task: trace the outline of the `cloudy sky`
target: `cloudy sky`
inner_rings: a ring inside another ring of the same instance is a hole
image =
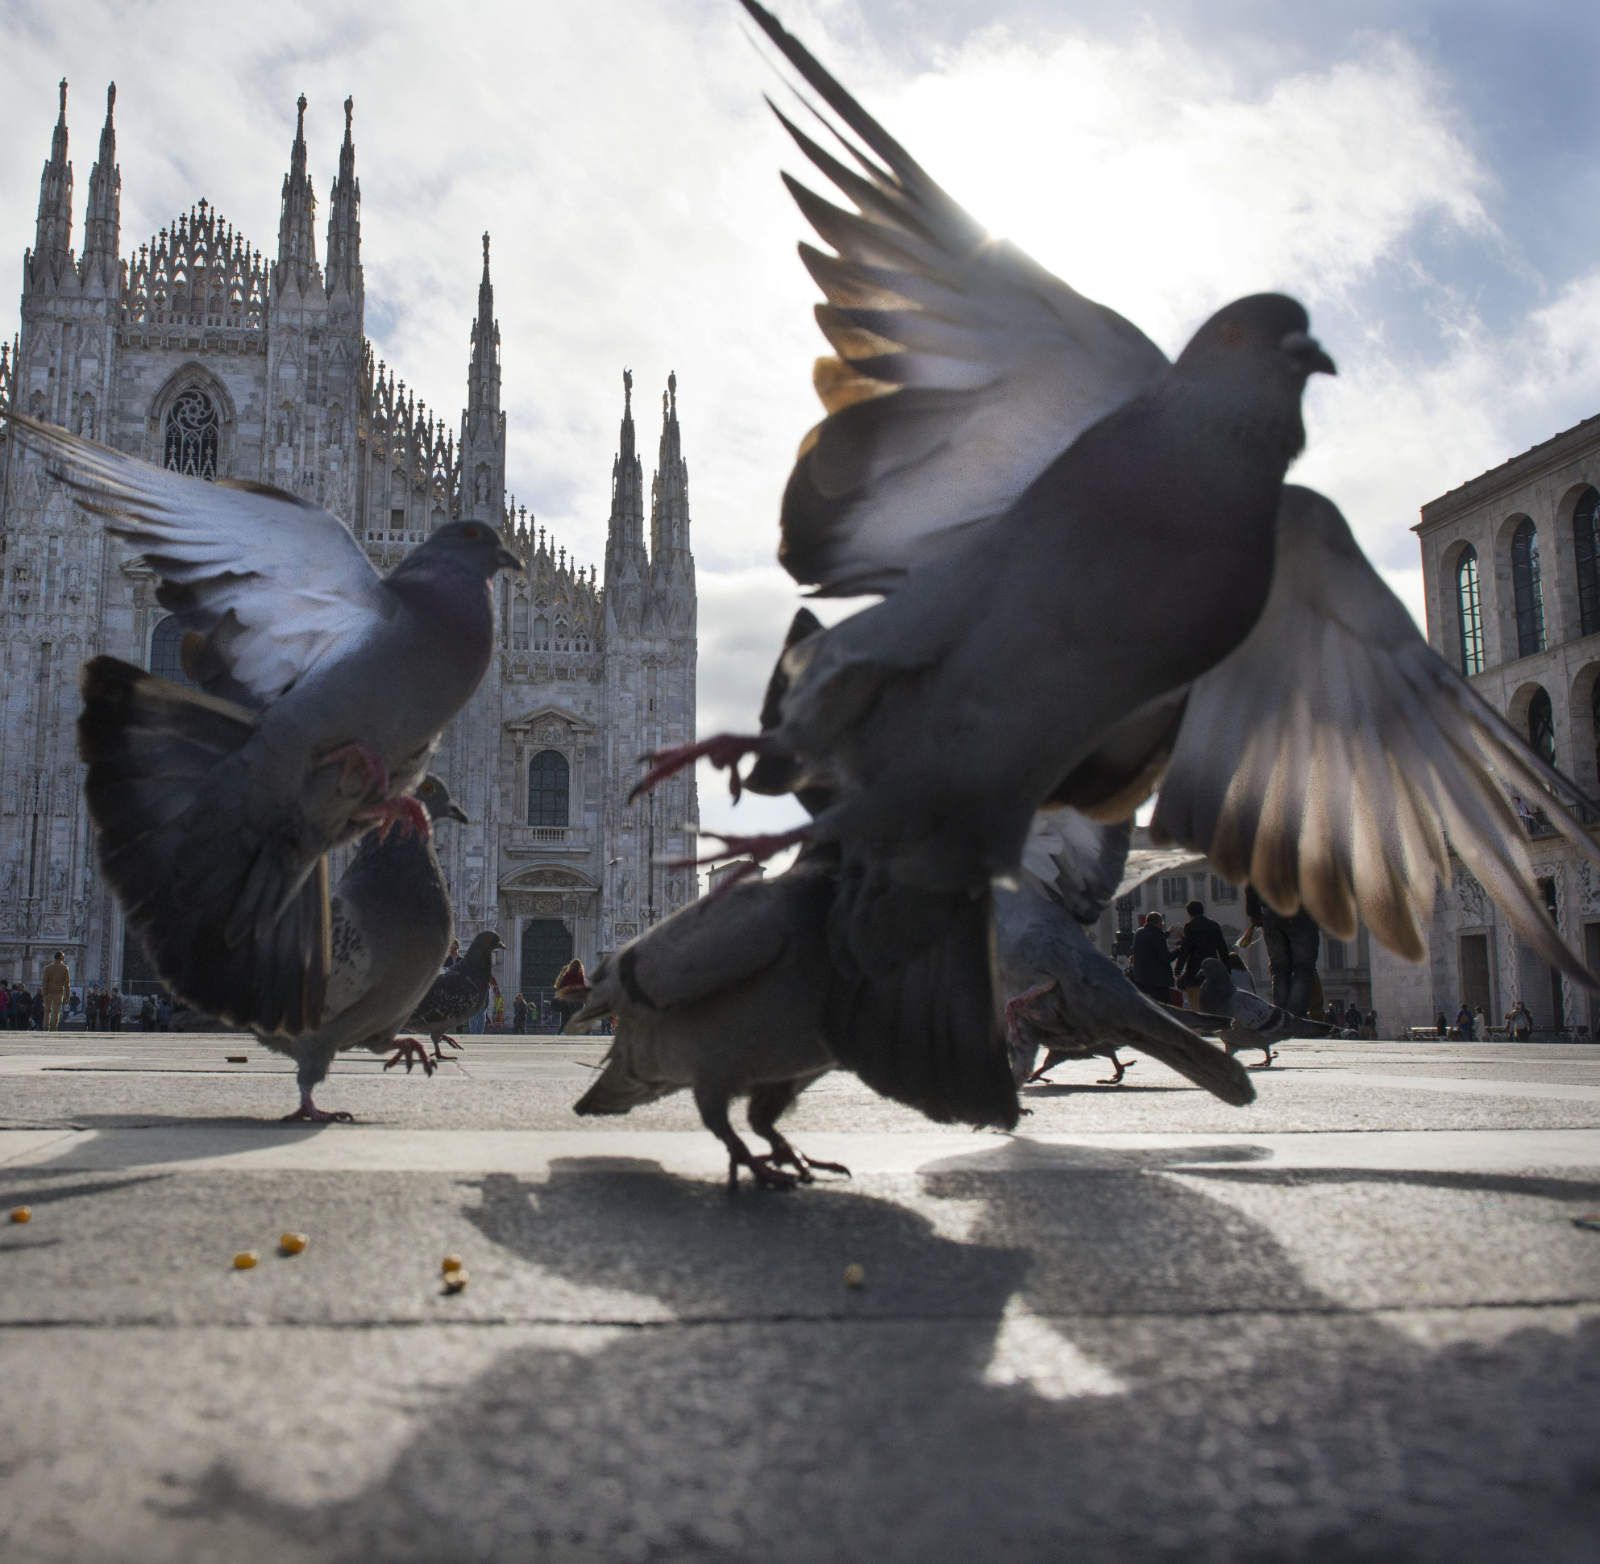
[[[812,421],[813,291],[793,252],[801,224],[776,176],[798,159],[760,101],[776,79],[750,45],[733,0],[358,4],[283,0],[266,10],[144,0],[0,0],[0,331],[9,339],[61,75],[67,78],[79,220],[108,80],[116,79],[125,252],[203,196],[270,254],[298,93],[307,93],[311,169],[320,203],[336,169],[344,96],[353,94],[370,337],[422,399],[458,421],[483,229],[492,231],[512,489],[582,562],[601,559],[624,364],[634,368],[647,473],[657,431],[654,397],[677,370],[701,596],[701,729],[746,725],[796,593],[773,563],[776,505],[796,441]],[[1296,474],[1335,496],[1396,591],[1421,612],[1414,523],[1419,504],[1600,409],[1600,117],[1593,108],[1600,11],[1590,0],[1333,0],[1319,7],[1250,0],[785,0],[778,13],[979,219],[1176,351],[1197,323],[1229,297],[1272,287],[1299,295],[1342,372],[1309,393],[1310,448]],[[728,818],[709,779],[701,787],[708,825]]]

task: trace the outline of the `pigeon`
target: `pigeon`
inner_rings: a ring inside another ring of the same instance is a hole
[[[427,1031],[433,1046],[433,1061],[442,1059],[441,1040],[460,1050],[462,1045],[447,1032],[462,1027],[485,1007],[493,983],[492,962],[494,953],[506,949],[498,933],[486,930],[474,938],[465,954],[455,965],[434,978],[405,1024],[410,1028]]]
[[[848,1175],[848,1168],[804,1156],[776,1129],[776,1121],[806,1087],[837,1064],[824,1036],[827,957],[824,927],[836,884],[826,850],[805,851],[785,873],[770,880],[742,880],[692,903],[600,960],[589,980],[586,1002],[566,1023],[569,1033],[606,1014],[616,1016],[616,1033],[599,1076],[574,1107],[579,1115],[617,1115],[685,1088],[692,1090],[703,1123],[728,1149],[730,1190],[737,1188],[739,1169],[747,1169],[758,1186],[783,1189],[814,1180],[814,1169]],[[770,1155],[755,1155],[730,1123],[729,1104],[740,1095],[748,1096],[749,1126],[770,1145]]]
[[[1273,1002],[1235,986],[1229,969],[1217,958],[1211,957],[1201,962],[1200,1009],[1228,1017],[1233,1023],[1224,1039],[1224,1045],[1229,1056],[1244,1048],[1262,1048],[1264,1056],[1259,1067],[1269,1067],[1277,1056],[1270,1044],[1290,1036],[1323,1037],[1333,1034],[1336,1029],[1326,1024],[1299,1017]]]
[[[186,478],[12,412],[9,418],[115,534],[129,541],[158,577],[157,599],[186,625],[185,667],[202,689],[180,687],[104,655],[83,665],[79,746],[102,867],[164,981],[197,1009],[268,1035],[300,1037],[321,1026],[330,951],[325,852],[377,826],[401,820],[420,833],[427,821],[413,794],[437,737],[480,682],[494,650],[492,576],[522,566],[491,525],[448,522],[381,578],[339,519],[298,496],[256,482]]]
[[[361,840],[330,901],[332,959],[324,1005],[325,1019],[319,1030],[288,1042],[272,1034],[257,1034],[268,1047],[295,1058],[301,1099],[298,1110],[285,1116],[284,1122],[350,1122],[351,1113],[319,1110],[311,1096],[338,1051],[360,1045],[381,1053],[396,1045],[396,1031],[412,1012],[447,949],[451,936],[452,914],[445,880],[428,832],[374,831]],[[414,792],[430,822],[467,820],[439,777],[429,774]],[[407,1038],[384,1067],[404,1061],[408,1073],[419,1058],[428,1074],[434,1065],[421,1045]]]
[[[1172,364],[1137,327],[1060,283],[1012,247],[995,243],[755,0],[745,8],[842,123],[838,133],[866,176],[847,168],[780,113],[800,149],[858,208],[850,213],[789,182],[804,215],[838,254],[801,253],[829,300],[817,317],[838,356],[819,365],[815,381],[829,417],[806,437],[782,500],[780,560],[797,580],[827,594],[886,592],[884,600],[790,647],[778,724],[758,738],[724,735],[655,758],[647,783],[702,754],[731,767],[746,753],[786,757],[794,786],[825,775],[838,798],[795,837],[839,844],[841,881],[830,919],[830,953],[859,996],[843,1024],[884,1029],[908,1059],[924,1028],[999,1044],[996,1008],[980,982],[990,877],[1015,871],[1031,818],[1128,717],[1220,660],[1249,632],[1271,585],[1275,512],[1285,469],[1305,442],[1300,398],[1310,375],[1335,371],[1296,300],[1270,293],[1239,299],[1211,316]],[[1141,603],[1147,631],[1133,639],[1105,634],[1105,604]],[[1187,562],[1199,548],[1232,585],[1226,599],[1195,591]]]
[[[1108,1057],[1115,1075],[1101,1084],[1120,1084],[1132,1062],[1118,1059],[1119,1048],[1131,1047],[1152,1056],[1229,1104],[1244,1106],[1256,1096],[1245,1072],[1224,1053],[1134,988],[1114,962],[1095,949],[1082,925],[1099,916],[1116,888],[1127,851],[1129,827],[1097,825],[1068,810],[1051,810],[1034,817],[1021,868],[1013,883],[997,885],[993,891],[995,962],[999,991],[1007,996],[1004,1008],[1006,1034],[1019,1084],[1038,1079],[1067,1058]],[[1031,1068],[1041,1043],[1049,1050],[1039,1070]]]

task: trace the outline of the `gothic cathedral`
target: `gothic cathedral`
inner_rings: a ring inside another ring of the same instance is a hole
[[[73,254],[66,83],[42,180],[35,246],[24,255],[19,336],[0,348],[0,401],[147,459],[205,478],[241,476],[295,491],[345,519],[381,571],[448,518],[491,521],[525,560],[526,577],[497,579],[499,645],[488,676],[443,740],[434,764],[472,820],[438,835],[462,940],[494,927],[509,947],[499,973],[507,1004],[519,986],[531,1001],[573,953],[590,962],[696,895],[696,873],[664,864],[693,854],[699,805],[692,773],[675,778],[634,808],[626,802],[640,753],[694,737],[697,597],[674,376],[668,379],[646,546],[643,470],[637,453],[627,373],[602,584],[506,495],[506,429],[487,234],[459,438],[374,357],[366,337],[351,101],[328,213],[325,267],[318,264],[303,96],[282,195],[276,261],[267,262],[204,199],[124,260],[111,88],[87,200],[81,257]],[[0,424],[0,624],[4,624],[3,721],[0,725],[0,976],[34,981],[55,948],[66,951],[75,981],[147,986],[153,977],[96,870],[74,749],[78,665],[105,652],[180,679],[176,627],[156,604],[150,576]]]

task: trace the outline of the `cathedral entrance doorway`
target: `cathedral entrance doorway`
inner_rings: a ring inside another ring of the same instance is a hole
[[[560,919],[530,919],[522,933],[520,955],[519,987],[532,1012],[542,1022],[555,1016],[553,1006],[555,981],[562,968],[573,956],[573,934]]]

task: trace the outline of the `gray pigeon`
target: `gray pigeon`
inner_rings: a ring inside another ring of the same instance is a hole
[[[500,568],[522,568],[491,526],[472,521],[442,525],[387,576],[380,578],[347,528],[331,514],[294,495],[253,482],[186,478],[14,413],[12,420],[119,536],[133,544],[162,581],[156,597],[186,624],[185,664],[207,694],[176,686],[109,657],[95,657],[83,668],[79,745],[88,767],[85,792],[105,872],[164,981],[196,1008],[263,1033],[291,1038],[317,1030],[323,1019],[329,936],[325,851],[399,818],[420,831],[425,822],[412,794],[438,735],[480,682],[494,648],[491,579]]]
[[[809,1084],[837,1063],[824,1038],[827,954],[823,931],[835,884],[825,854],[812,850],[774,880],[744,880],[692,903],[600,961],[592,975],[586,1004],[567,1022],[569,1032],[605,1015],[615,1015],[618,1027],[602,1073],[574,1107],[579,1115],[614,1115],[689,1087],[706,1126],[729,1150],[729,1189],[736,1187],[739,1167],[747,1168],[758,1185],[783,1188],[812,1180],[813,1168],[846,1174],[846,1167],[806,1158],[776,1129],[776,1120]],[[749,1095],[749,1126],[772,1147],[769,1156],[754,1155],[729,1122],[729,1105],[739,1095]]]
[[[1117,1050],[1126,1046],[1148,1054],[1232,1105],[1245,1105],[1256,1095],[1244,1071],[1224,1053],[1135,989],[1115,963],[1094,948],[1082,925],[1100,914],[1117,884],[1128,841],[1127,826],[1097,826],[1070,811],[1044,811],[1032,823],[1022,869],[1012,884],[997,886],[993,892],[995,960],[998,988],[1005,997],[1005,1027],[1019,1084],[1036,1079],[1068,1058],[1108,1057],[1116,1073],[1108,1084],[1119,1084],[1129,1063],[1118,1059]],[[1048,1049],[1045,1062],[1036,1072],[1031,1066],[1041,1043]]]
[[[331,901],[332,959],[325,999],[323,1025],[315,1032],[287,1042],[275,1035],[258,1035],[267,1046],[296,1060],[301,1106],[283,1122],[350,1122],[352,1114],[319,1110],[311,1097],[339,1050],[363,1046],[380,1053],[396,1045],[396,1030],[408,1018],[449,946],[452,918],[445,880],[428,832],[373,830],[361,842],[335,890]],[[467,819],[440,778],[429,774],[414,793],[430,821]],[[419,1044],[406,1039],[385,1067],[403,1061],[409,1073],[419,1054],[428,1074],[434,1066]]]
[[[434,978],[407,1021],[407,1028],[428,1031],[433,1047],[433,1060],[442,1059],[441,1040],[460,1050],[462,1046],[449,1032],[463,1027],[486,1006],[493,983],[492,956],[506,947],[497,932],[484,930],[474,938],[466,952],[456,964]]]
[[[1323,1023],[1296,1016],[1284,1008],[1251,992],[1236,987],[1229,971],[1218,958],[1210,957],[1201,964],[1202,980],[1198,996],[1201,1010],[1228,1017],[1233,1023],[1223,1041],[1229,1057],[1240,1049],[1260,1047],[1264,1054],[1261,1067],[1270,1066],[1276,1056],[1270,1044],[1291,1036],[1322,1037],[1334,1034],[1335,1028]]]
[[[1250,631],[1271,583],[1275,515],[1284,471],[1305,442],[1299,403],[1308,376],[1334,370],[1296,301],[1273,294],[1241,299],[1213,315],[1172,365],[1134,326],[1062,285],[1013,249],[994,242],[760,5],[745,7],[846,127],[840,133],[865,178],[784,121],[804,152],[858,207],[846,213],[791,183],[804,214],[839,254],[802,253],[830,301],[817,315],[839,358],[819,365],[816,383],[830,417],[806,438],[783,500],[781,560],[797,578],[827,593],[892,592],[884,601],[790,647],[779,722],[756,740],[727,735],[656,759],[652,780],[701,752],[735,765],[739,750],[788,758],[790,787],[824,776],[839,795],[803,835],[840,844],[840,888],[830,920],[830,953],[861,996],[853,1013],[908,1059],[931,1022],[941,1036],[987,1049],[998,1039],[992,996],[971,986],[986,933],[988,880],[1016,869],[1031,817],[1133,711],[1158,700],[1225,656]],[[1233,585],[1227,600],[1195,592],[1187,561],[1197,548]],[[1139,602],[1147,632],[1133,638],[1105,634],[1104,605]]]

